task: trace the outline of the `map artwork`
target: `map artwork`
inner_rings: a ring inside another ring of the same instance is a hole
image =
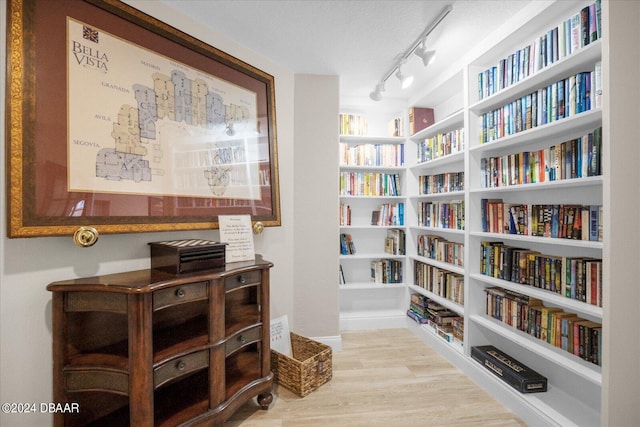
[[[68,18],[68,157],[69,191],[84,191],[110,193],[259,200],[261,196],[260,187],[265,179],[258,166],[268,158],[268,140],[260,131],[256,93],[114,36],[94,26]]]

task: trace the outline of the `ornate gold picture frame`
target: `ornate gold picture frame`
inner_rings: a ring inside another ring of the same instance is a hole
[[[274,77],[117,0],[57,0],[54,8],[49,2],[33,0],[9,0],[7,35],[7,153],[8,237],[72,235],[81,227],[93,227],[101,234],[218,228],[218,215],[248,214],[266,226],[281,225],[277,157]]]

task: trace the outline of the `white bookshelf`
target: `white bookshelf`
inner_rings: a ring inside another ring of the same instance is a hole
[[[531,6],[532,11],[497,29],[498,37],[492,37],[468,59],[462,70],[453,71],[451,78],[443,77],[440,84],[427,90],[423,99],[410,106],[426,106],[434,108],[436,124],[406,138],[405,223],[407,238],[405,277],[407,296],[414,292],[424,295],[464,317],[464,344],[448,342],[430,327],[418,324],[407,317],[406,325],[532,426],[600,426],[603,376],[601,367],[486,315],[486,288],[497,287],[541,300],[545,306],[556,307],[590,321],[603,323],[603,308],[535,287],[518,284],[480,274],[481,242],[498,242],[552,256],[585,257],[603,259],[607,236],[601,241],[579,240],[484,232],[480,216],[482,199],[501,199],[506,203],[604,205],[603,189],[605,180],[602,175],[489,188],[481,186],[481,162],[483,158],[540,150],[584,135],[603,125],[603,111],[596,108],[485,143],[480,142],[482,115],[576,73],[594,71],[595,64],[602,60],[606,39],[601,38],[490,96],[478,100],[478,74],[578,12],[593,1],[545,1]],[[521,394],[497,378],[471,357],[471,347],[490,344],[495,346],[548,378],[548,391],[544,393]],[[464,276],[464,304],[457,304],[414,284],[414,262],[420,262]],[[464,200],[465,225],[463,231],[418,225],[417,207],[420,202],[444,202]],[[450,241],[464,244],[464,267],[418,256],[416,249],[417,237],[421,234],[439,236]],[[416,145],[426,138],[460,128],[465,129],[464,151],[422,162],[416,160]],[[464,171],[464,190],[448,193],[418,194],[419,176]],[[602,131],[603,145],[609,144]]]
[[[371,328],[390,328],[403,324],[407,306],[406,279],[406,255],[385,253],[385,239],[389,230],[396,229],[406,231],[406,225],[371,225],[372,212],[383,204],[395,204],[402,203],[406,206],[406,169],[405,165],[390,166],[342,164],[341,158],[340,172],[397,174],[400,179],[399,195],[339,195],[340,203],[350,206],[351,218],[350,224],[339,225],[339,234],[345,233],[351,235],[356,249],[356,254],[339,255],[344,283],[339,279],[340,305],[340,330]],[[404,280],[399,283],[378,283],[371,279],[371,262],[383,259],[402,262],[402,275]],[[340,142],[348,147],[377,145],[390,146],[398,146],[405,143],[405,138],[400,137],[341,135]]]

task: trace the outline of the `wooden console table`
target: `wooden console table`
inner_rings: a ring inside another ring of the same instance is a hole
[[[58,403],[78,403],[79,413],[55,414],[54,426],[137,426],[220,425],[248,400],[256,396],[262,408],[267,410],[272,400],[273,375],[270,369],[269,270],[274,265],[257,257],[255,261],[230,263],[219,269],[176,275],[152,269],[127,272],[51,283],[46,288],[52,292],[53,330],[53,400]]]

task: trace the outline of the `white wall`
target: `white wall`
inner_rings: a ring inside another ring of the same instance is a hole
[[[640,44],[640,3],[633,1],[603,1],[603,30],[608,44],[603,45],[603,120],[604,140],[610,150],[603,150],[603,165],[605,169],[604,187],[604,231],[605,235],[603,257],[604,287],[603,324],[603,361],[602,426],[640,426],[640,332],[637,312],[640,305],[640,290],[638,268],[640,264],[640,229],[638,225],[640,206],[640,143],[638,135],[638,126],[640,118],[640,84],[638,78],[640,67],[640,54],[637,49]]]
[[[296,215],[294,232],[295,250],[294,256],[295,270],[295,281],[294,309],[296,324],[295,332],[304,336],[323,337],[323,341],[333,345],[339,333],[339,308],[338,277],[339,265],[337,237],[339,202],[337,197],[339,180],[338,155],[339,125],[339,76],[296,75],[295,80],[294,206]]]
[[[6,234],[6,198],[4,192],[0,200],[0,257],[0,402],[51,402],[51,323],[50,294],[45,287],[52,281],[149,267],[148,241],[196,237],[217,239],[218,231],[128,234],[124,235],[103,235],[93,248],[79,248],[73,244],[71,237],[53,237],[22,239],[7,239]],[[256,251],[275,264],[271,278],[271,312],[273,317],[287,313],[295,328],[293,305],[294,287],[293,253],[294,249],[294,208],[293,204],[294,174],[293,109],[294,77],[292,73],[267,59],[180,15],[158,2],[142,1],[129,1],[135,7],[275,76],[277,130],[279,161],[282,226],[266,228],[263,234],[255,238]],[[0,413],[0,426],[42,426],[50,424],[50,416],[45,414],[11,415]],[[6,0],[0,0],[0,45],[5,47]],[[5,123],[0,128],[0,164],[5,165]],[[5,100],[5,54],[0,59],[2,74],[0,98]],[[6,189],[4,168],[0,178],[0,188]],[[4,121],[4,101],[0,109],[0,120]]]

